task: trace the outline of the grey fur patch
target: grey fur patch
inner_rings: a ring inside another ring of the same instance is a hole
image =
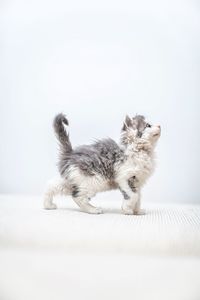
[[[137,128],[138,134],[137,132],[138,137],[141,137],[146,126],[146,124],[144,116],[140,115],[136,115],[133,119],[133,126],[136,130]]]
[[[136,185],[135,187],[136,183],[137,180],[135,176],[131,177],[128,181],[128,184],[132,191],[135,193],[137,192],[137,188]]]
[[[120,189],[121,192],[125,200],[129,200],[130,198],[130,197],[124,190]]]
[[[79,192],[79,190],[78,186],[74,185],[72,187],[72,195],[74,198],[78,196]]]
[[[130,117],[126,116],[126,118],[122,128],[122,131],[126,131],[128,128],[132,128],[136,130],[137,130],[137,136],[140,137],[142,136],[144,129],[145,131],[146,126],[147,122],[146,124],[145,117],[141,115],[137,115],[131,119]]]
[[[114,166],[115,162],[121,162],[125,159],[123,150],[119,147],[115,141],[109,138],[107,139],[101,140],[91,145],[86,145],[78,147],[71,152],[70,153],[66,152],[60,159],[59,164],[59,170],[62,176],[67,176],[67,171],[70,166],[78,167],[85,175],[90,176],[95,176],[93,175],[98,174],[111,181],[109,182],[114,182],[115,175]]]

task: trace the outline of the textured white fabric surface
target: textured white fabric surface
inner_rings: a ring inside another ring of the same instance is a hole
[[[98,215],[92,215],[81,212],[74,202],[70,199],[58,198],[57,203],[60,208],[56,210],[44,210],[42,207],[42,199],[38,197],[22,197],[2,196],[0,199],[0,238],[1,244],[10,245],[17,247],[34,247],[41,248],[52,247],[65,249],[67,251],[87,251],[122,252],[134,254],[154,254],[191,255],[200,256],[200,206],[196,205],[167,205],[145,204],[143,205],[146,210],[146,215],[142,216],[130,216],[121,214],[120,206],[121,202],[99,200],[92,202],[104,208],[104,214]]]
[[[143,216],[128,216],[121,214],[120,208],[121,202],[98,200],[92,202],[103,207],[105,213],[101,215],[92,215],[81,213],[71,199],[57,198],[58,210],[47,211],[42,208],[42,199],[38,197],[0,196],[0,300],[47,299],[106,299],[157,299],[196,300],[200,299],[200,205],[169,205],[143,204],[147,214]]]

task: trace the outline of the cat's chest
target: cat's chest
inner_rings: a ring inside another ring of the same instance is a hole
[[[135,169],[136,170],[139,172],[144,172],[145,170],[147,171],[152,169],[153,163],[153,159],[147,155],[136,155],[134,156],[129,160]]]
[[[123,164],[120,166],[119,171],[119,176],[128,179],[133,176],[136,176],[137,180],[141,182],[141,183],[145,182],[147,178],[151,175],[154,169],[154,162],[153,158],[148,156],[149,155],[143,155],[137,154],[131,157],[127,157]]]

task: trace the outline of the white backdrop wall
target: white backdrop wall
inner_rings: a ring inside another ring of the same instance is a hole
[[[145,188],[144,193],[144,200],[159,201],[198,202],[200,192],[199,173],[200,133],[199,118],[200,38],[200,8],[197,1],[180,1],[176,0],[160,1],[116,1],[112,0],[100,1],[55,1],[39,0],[33,1],[7,1],[1,4],[0,17],[1,23],[0,74],[1,78],[0,99],[0,128],[1,132],[0,163],[0,193],[11,193],[41,194],[46,181],[57,174],[56,164],[57,147],[52,128],[52,119],[57,112],[65,112],[70,122],[70,135],[73,145],[91,142],[93,138],[98,138],[110,136],[118,140],[125,113],[132,115],[138,113],[146,115],[150,122],[160,123],[162,127],[162,136],[157,148],[158,164],[157,170]],[[105,197],[113,197],[110,192]]]

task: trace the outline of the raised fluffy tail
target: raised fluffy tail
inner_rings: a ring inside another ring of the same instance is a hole
[[[54,119],[53,125],[55,132],[57,138],[59,142],[61,147],[61,151],[66,153],[70,153],[72,151],[72,147],[71,143],[69,139],[69,134],[66,132],[65,125],[69,125],[68,121],[65,116],[64,114],[60,113]]]

